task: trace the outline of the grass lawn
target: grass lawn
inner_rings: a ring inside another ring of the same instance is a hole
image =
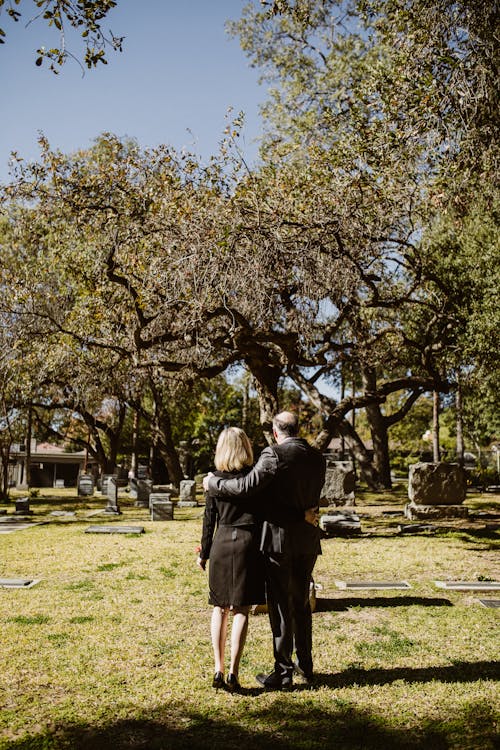
[[[255,673],[272,668],[272,651],[267,615],[252,615],[240,676],[245,694],[233,695],[211,689],[212,667],[206,575],[195,566],[195,549],[200,539],[202,508],[176,509],[174,521],[152,522],[123,495],[121,517],[88,516],[106,504],[101,496],[80,499],[69,489],[31,501],[33,520],[47,523],[0,536],[0,577],[42,579],[30,589],[0,589],[0,749],[176,750],[182,748],[262,748],[415,749],[473,748],[485,750],[499,746],[499,610],[481,606],[479,598],[500,599],[500,593],[444,591],[435,587],[434,580],[500,580],[499,529],[500,496],[472,495],[465,501],[473,509],[491,512],[472,521],[434,521],[437,531],[402,536],[396,527],[406,520],[380,512],[402,508],[406,500],[403,489],[379,497],[362,492],[357,499],[363,533],[359,538],[325,538],[314,576],[320,588],[313,618],[316,683],[311,690],[298,682],[292,693],[264,693],[254,680]],[[362,591],[338,590],[335,580],[408,580],[410,590]],[[85,534],[85,529],[97,523],[144,525],[146,534]],[[76,515],[49,515],[53,510],[76,510]]]

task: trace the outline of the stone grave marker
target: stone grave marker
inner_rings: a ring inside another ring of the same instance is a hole
[[[355,505],[355,485],[356,477],[353,464],[349,461],[334,461],[330,459],[327,462],[325,481],[322,490],[320,503],[321,507],[336,506]]]
[[[131,478],[129,482],[130,486],[130,496],[135,499],[134,505],[137,507],[141,507],[148,508],[150,496],[152,489],[152,484],[151,480],[143,479]]]
[[[337,588],[342,589],[361,590],[370,589],[379,590],[402,589],[412,589],[411,585],[406,581],[335,581]]]
[[[468,514],[468,508],[462,504],[466,496],[466,471],[458,464],[450,464],[442,462],[436,463],[419,462],[410,466],[409,471],[408,496],[410,501],[405,508],[405,516],[411,520],[454,517],[466,518]]]
[[[78,480],[77,490],[78,496],[94,496],[94,480],[92,474],[85,474],[83,473],[79,475]]]
[[[320,529],[328,536],[349,536],[361,534],[361,528],[359,515],[349,511],[332,510],[320,516],[319,525]]]
[[[485,607],[490,608],[497,609],[495,608],[500,608],[500,600],[496,599],[481,599],[477,600]]]
[[[105,474],[102,476],[101,483],[101,495],[106,496],[107,496],[108,492],[108,484],[109,480],[114,476],[111,474]]]
[[[463,591],[500,591],[500,582],[494,581],[442,581],[434,580],[436,587],[448,590]]]
[[[119,508],[118,493],[119,487],[124,487],[124,480],[119,479],[113,475],[108,479],[107,486],[107,493],[108,503],[105,509],[105,513],[116,514],[118,515],[122,513]]]
[[[105,525],[97,525],[95,526],[91,526],[86,529],[84,533],[93,533],[114,534],[118,533],[129,534],[141,534],[145,532],[144,526],[137,526],[113,525],[109,526]]]
[[[178,506],[181,507],[197,507],[198,504],[196,500],[196,482],[193,480],[181,480],[180,484],[180,488]]]
[[[25,589],[30,588],[39,583],[41,579],[25,579],[15,578],[11,579],[5,578],[0,578],[0,587],[3,588],[16,589],[20,588]]]
[[[15,515],[30,515],[34,513],[30,510],[29,503],[29,497],[26,497],[15,500]]]
[[[438,531],[438,527],[428,524],[403,524],[398,526],[398,532],[402,534],[412,534],[426,532],[433,532]]]
[[[151,493],[149,499],[150,517],[152,521],[173,520],[173,501],[172,503],[170,492],[160,492],[158,493]]]

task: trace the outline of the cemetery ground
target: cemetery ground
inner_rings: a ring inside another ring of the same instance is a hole
[[[173,521],[154,522],[124,494],[120,495],[121,516],[90,515],[105,506],[104,497],[76,498],[76,489],[52,490],[31,501],[33,527],[0,535],[1,577],[37,580],[31,588],[0,588],[1,656],[0,685],[0,750],[119,749],[163,750],[185,748],[340,748],[485,749],[498,747],[499,610],[481,605],[480,599],[500,599],[500,593],[439,589],[434,581],[500,581],[500,495],[470,494],[465,502],[476,515],[468,520],[442,519],[427,530],[401,534],[398,526],[409,522],[397,514],[407,501],[404,486],[379,496],[357,493],[356,508],[361,517],[362,535],[350,538],[325,538],[315,572],[317,603],[313,618],[316,683],[310,688],[297,679],[292,693],[262,692],[253,675],[273,667],[267,614],[251,615],[247,644],[240,671],[243,695],[213,690],[207,578],[195,565],[204,508],[176,508]],[[338,589],[336,581],[408,581],[411,589],[363,590]],[[144,526],[145,534],[85,534],[94,524]],[[2,506],[12,516],[14,503]]]

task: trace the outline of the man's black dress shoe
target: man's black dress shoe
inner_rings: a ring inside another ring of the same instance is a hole
[[[282,676],[274,672],[267,675],[263,673],[256,675],[256,679],[262,686],[268,690],[290,690],[293,686],[292,676]]]
[[[229,673],[226,682],[226,686],[229,692],[237,692],[241,691],[241,686],[237,677],[233,673]]]
[[[219,689],[223,689],[225,688],[225,684],[224,677],[222,673],[223,672],[216,672],[213,679],[212,686],[214,688]]]

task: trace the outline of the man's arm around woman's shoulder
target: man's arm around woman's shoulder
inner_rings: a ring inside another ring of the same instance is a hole
[[[239,478],[223,479],[210,474],[204,478],[203,483],[205,490],[211,495],[217,495],[246,498],[252,496],[268,485],[276,474],[278,469],[278,457],[272,446],[268,446],[262,452],[255,466],[245,475]]]

